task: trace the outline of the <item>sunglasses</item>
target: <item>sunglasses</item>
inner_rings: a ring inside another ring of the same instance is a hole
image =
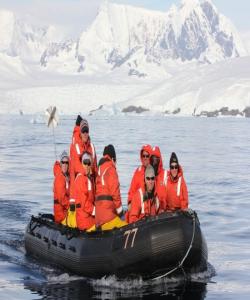
[[[151,180],[152,181],[156,180],[155,179],[154,175],[153,177],[146,177],[146,180],[149,181]]]
[[[151,155],[143,154],[142,157],[145,158],[149,158],[150,156]]]
[[[67,164],[68,166],[69,162],[67,161],[61,161],[61,164]]]
[[[85,129],[81,130],[81,133],[89,133],[89,130],[87,128],[83,128]]]
[[[170,168],[171,170],[178,169],[178,165],[171,165]]]
[[[90,166],[91,165],[91,161],[87,159],[84,159],[83,162],[84,165]]]

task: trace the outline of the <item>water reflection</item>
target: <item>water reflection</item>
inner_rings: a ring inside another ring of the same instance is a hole
[[[194,282],[171,283],[162,281],[161,283],[153,284],[144,284],[137,287],[132,283],[130,288],[125,284],[119,288],[107,282],[107,287],[105,284],[97,285],[96,282],[92,282],[87,280],[81,279],[62,284],[58,283],[39,283],[27,280],[24,283],[24,287],[38,296],[33,299],[44,299],[55,300],[59,299],[64,300],[78,300],[82,299],[86,300],[91,299],[127,299],[125,298],[134,299],[158,299],[158,298],[176,300],[186,299],[199,300],[205,299],[206,295],[206,283]]]

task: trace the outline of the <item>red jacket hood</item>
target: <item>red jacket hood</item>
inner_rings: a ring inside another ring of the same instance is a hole
[[[59,174],[63,174],[61,168],[60,162],[59,161],[55,161],[53,168],[54,177],[58,176]]]
[[[106,155],[102,157],[99,162],[98,167],[104,164],[105,163],[107,165],[111,165],[115,167],[116,169],[116,166],[114,162],[110,157],[109,155]]]
[[[174,181],[171,176],[170,170],[168,170],[168,177],[169,177],[171,181],[176,182],[182,175],[183,177],[183,169],[182,169],[181,165],[179,165],[179,169],[178,172],[177,177]]]
[[[60,162],[59,161],[55,161],[53,169],[54,175],[55,177],[61,173],[62,172],[61,169]]]
[[[160,150],[161,149],[157,146],[153,147],[151,152],[151,156],[153,155],[159,158],[160,158],[160,159],[158,170],[158,174],[160,174],[160,173],[163,169],[163,163],[162,156]]]
[[[140,159],[143,164],[142,159],[142,155],[143,151],[145,151],[149,153],[149,155],[151,155],[152,149],[151,145],[147,144],[146,144],[142,146],[140,153]]]

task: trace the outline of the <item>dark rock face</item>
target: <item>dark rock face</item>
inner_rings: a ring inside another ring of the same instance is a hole
[[[222,108],[218,111],[222,114],[220,115],[227,116],[233,116],[242,115],[244,114],[237,109],[235,109],[229,110],[228,107],[224,107]]]
[[[224,51],[226,57],[231,57],[233,53],[234,44],[233,42],[233,38],[232,36],[228,36],[223,32],[218,32],[216,36],[216,40],[217,42],[221,47]]]
[[[123,109],[122,112],[125,113],[130,113],[134,112],[138,114],[143,113],[141,112],[149,111],[149,109],[144,108],[140,106],[138,107],[134,106],[130,105],[132,106],[128,106],[128,107]]]
[[[89,116],[93,115],[94,113],[100,110],[102,110],[103,106],[104,105],[100,105],[97,109],[92,110],[89,112]]]
[[[61,43],[52,43],[49,48],[46,49],[43,53],[41,57],[40,62],[41,66],[46,67],[48,62],[48,60],[49,58],[54,56],[57,57],[63,52],[69,53],[73,49],[75,45],[73,41],[71,40],[66,41]]]
[[[183,61],[186,60],[199,59],[200,55],[205,51],[208,46],[206,35],[204,33],[201,28],[202,28],[200,21],[198,17],[194,12],[192,18],[188,19],[187,19],[182,27],[181,34],[178,39],[177,46],[178,46],[177,50],[179,55]]]
[[[248,109],[246,109],[242,112],[241,112],[237,109],[233,109],[229,110],[228,107],[223,107],[219,110],[211,111],[203,111],[199,114],[194,115],[197,116],[204,116],[209,117],[226,116],[243,116],[245,114],[246,117],[246,112],[244,112]],[[250,115],[250,106],[249,108],[249,117]]]
[[[216,31],[219,24],[219,19],[217,14],[214,10],[210,3],[206,2],[203,2],[201,5],[202,9],[208,20],[210,20],[211,28],[213,34]]]
[[[119,50],[115,49],[113,49],[109,56],[107,60],[107,62],[113,65],[113,69],[119,67],[124,64],[124,63],[128,61],[128,59],[141,47],[136,47],[132,49],[123,57],[119,54]]]
[[[179,108],[178,108],[171,113],[176,114],[180,113],[181,109]]]
[[[246,118],[250,118],[250,107],[246,107],[243,112],[244,113]]]
[[[147,76],[147,74],[145,73],[140,73],[138,70],[134,69],[130,69],[128,73],[129,76],[136,76],[140,78],[143,78]]]
[[[78,71],[79,73],[84,71],[85,69],[84,64],[85,60],[85,56],[79,55],[78,54],[77,60],[78,58],[79,66]]]

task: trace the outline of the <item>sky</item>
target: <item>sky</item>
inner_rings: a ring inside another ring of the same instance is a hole
[[[83,30],[90,25],[97,13],[98,8],[103,0],[0,0],[0,9],[8,9],[14,11],[19,18],[22,18],[34,24],[41,25],[54,25],[59,28],[63,27],[65,31],[69,31],[64,33],[74,36],[76,36]],[[240,32],[245,33],[250,33],[250,0],[211,0],[219,10],[223,14],[229,18]],[[149,9],[164,11],[167,11],[172,4],[180,5],[181,0],[112,0],[112,2],[142,7]]]

